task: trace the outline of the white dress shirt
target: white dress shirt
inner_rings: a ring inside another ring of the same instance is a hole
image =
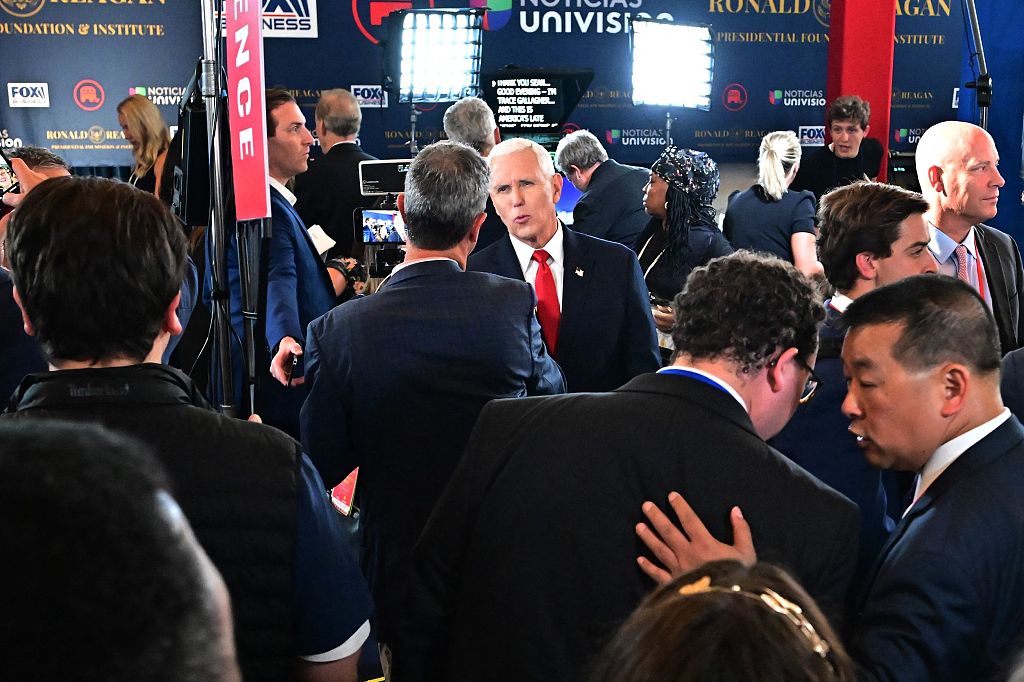
[[[270,186],[278,191],[286,200],[290,205],[294,206],[298,198],[283,184],[274,178],[270,176],[269,181]]]
[[[548,263],[555,283],[560,311],[562,307],[564,272],[564,254],[563,231],[562,225],[559,223],[555,233],[545,245],[540,247],[549,254]],[[533,258],[534,248],[516,238],[510,233],[509,235],[525,279],[534,289],[539,265]]]

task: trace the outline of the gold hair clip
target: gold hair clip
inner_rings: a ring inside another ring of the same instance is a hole
[[[679,595],[688,596],[710,592],[733,594],[758,601],[789,620],[808,640],[813,651],[826,660],[830,650],[828,642],[821,637],[804,614],[800,606],[786,599],[773,590],[766,587],[762,593],[754,593],[743,590],[740,586],[722,587],[712,585],[710,576],[705,576],[694,582],[681,586],[678,591]]]

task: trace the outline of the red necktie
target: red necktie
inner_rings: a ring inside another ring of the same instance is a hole
[[[560,308],[554,278],[548,263],[549,254],[544,249],[534,250],[532,258],[539,264],[535,281],[535,289],[538,301],[537,314],[541,329],[543,338],[550,354],[554,355],[556,349],[560,316]]]

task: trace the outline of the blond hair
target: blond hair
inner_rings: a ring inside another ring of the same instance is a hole
[[[767,195],[776,201],[780,200],[788,188],[785,180],[792,167],[800,161],[802,151],[797,136],[791,131],[774,131],[764,136],[760,145],[758,163],[758,181]]]
[[[157,159],[170,145],[170,138],[168,128],[159,109],[146,96],[135,94],[123,100],[117,105],[117,112],[124,116],[126,127],[132,131],[133,136],[139,143],[138,149],[133,149],[136,165],[133,173],[138,176],[146,175],[154,165]]]

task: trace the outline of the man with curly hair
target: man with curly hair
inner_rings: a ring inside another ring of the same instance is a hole
[[[657,373],[639,375],[614,392],[491,402],[481,414],[459,466],[422,535],[415,554],[409,619],[394,661],[396,679],[578,679],[588,661],[653,586],[636,566],[635,510],[644,499],[664,500],[672,489],[684,492],[717,537],[729,537],[730,519],[738,506],[758,523],[761,557],[790,569],[831,615],[839,612],[856,559],[857,513],[853,504],[802,470],[764,442],[782,428],[801,400],[812,393],[818,326],[825,313],[812,284],[792,266],[775,257],[739,252],[695,270],[676,300],[675,363]]]

